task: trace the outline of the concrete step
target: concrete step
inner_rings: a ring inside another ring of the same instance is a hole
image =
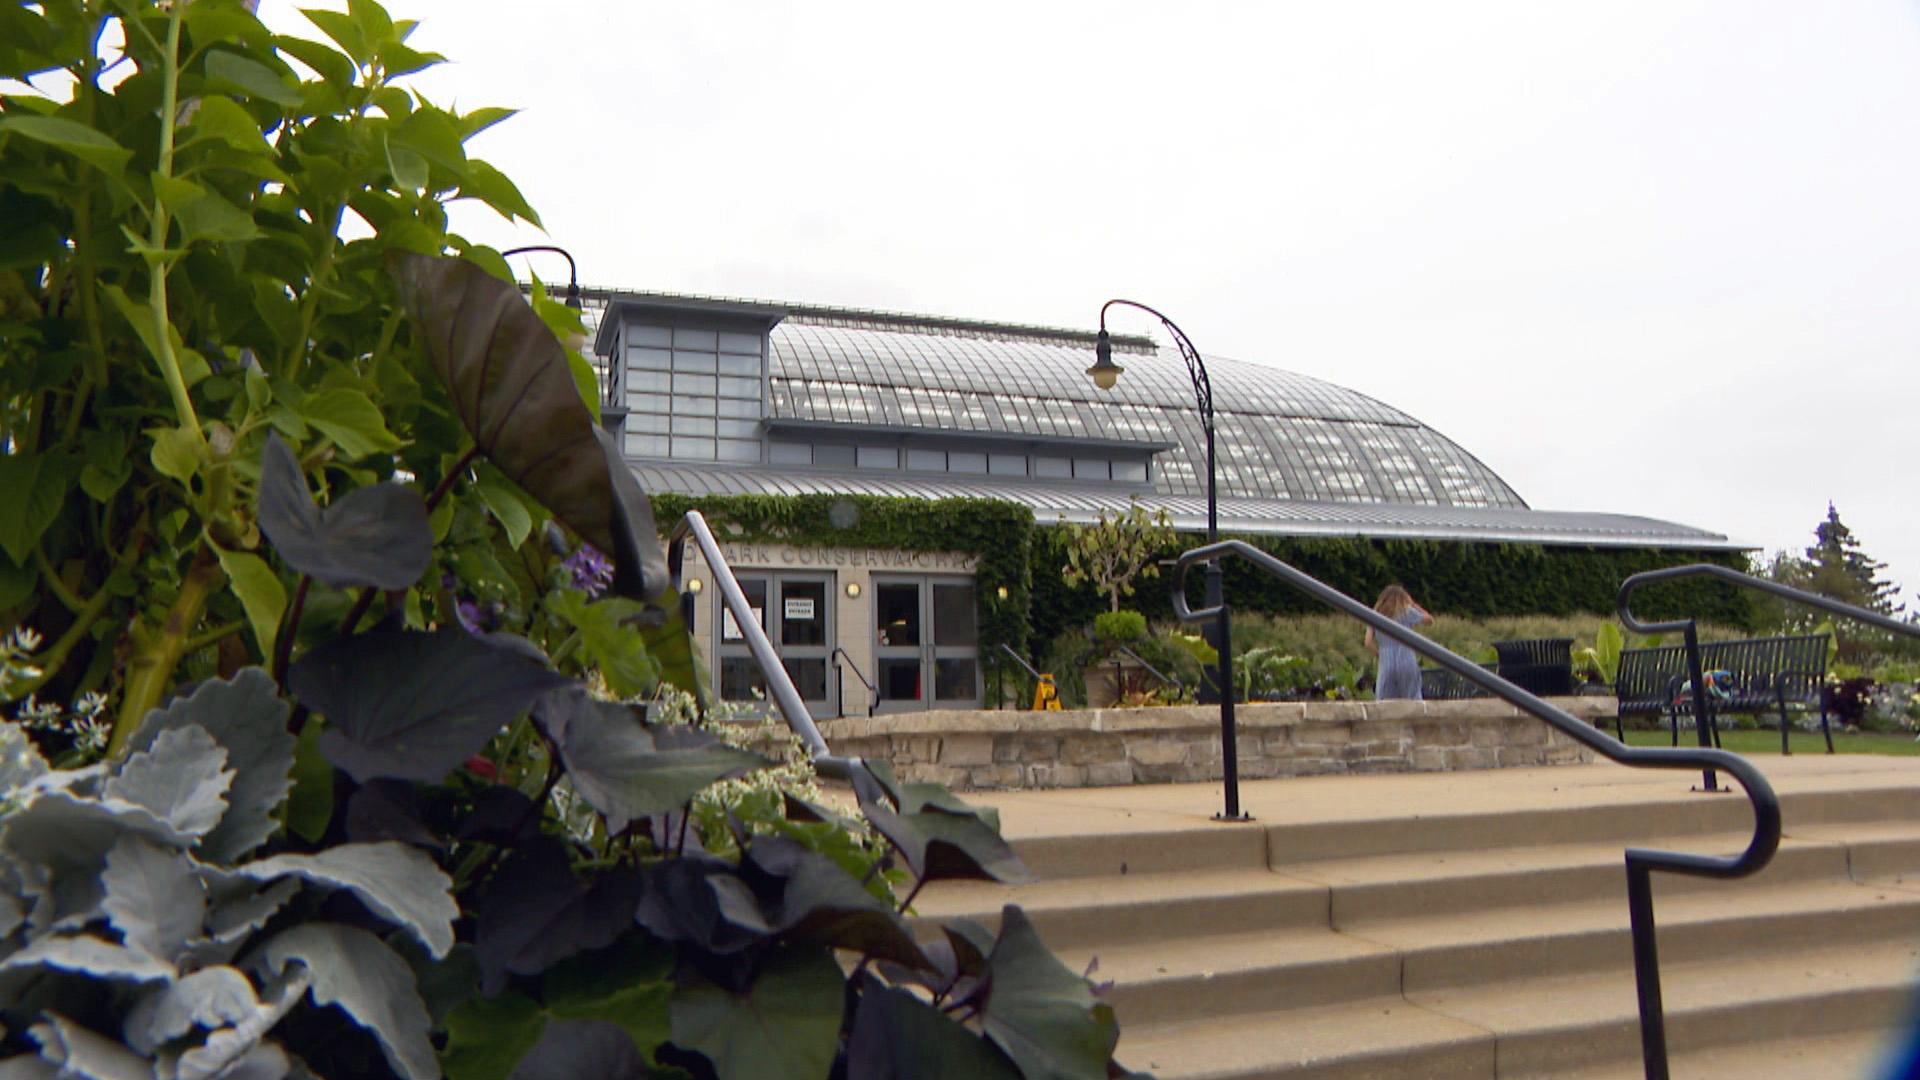
[[[1913,1074],[1894,1070],[1888,1034],[1878,1030],[1863,1030],[1834,1035],[1774,1038],[1732,1047],[1715,1047],[1708,1050],[1669,1056],[1670,1074],[1674,1080],[1903,1080]],[[1642,1063],[1637,1059],[1630,1062],[1615,1062],[1568,1071],[1556,1071],[1548,1077],[1522,1077],[1517,1080],[1645,1080]]]
[[[1474,990],[1368,998],[1339,1004],[1167,1023],[1125,1025],[1116,1057],[1131,1068],[1148,1070],[1167,1080],[1385,1080],[1530,1078],[1640,1075],[1637,1002],[1630,971],[1524,980]],[[1669,1047],[1684,1061],[1707,1060],[1714,1054],[1771,1039],[1843,1039],[1858,1058],[1860,1044],[1880,1041],[1905,1013],[1920,947],[1891,948],[1876,946],[1825,947],[1769,956],[1668,965],[1663,973]],[[1777,1073],[1761,1068],[1741,1075],[1772,1078]],[[1860,1074],[1805,1072],[1834,1079]]]
[[[1256,867],[1185,872],[1065,878],[1009,888],[988,882],[941,882],[924,890],[915,903],[915,915],[931,919],[970,918],[996,929],[1003,904],[1020,903],[1043,937],[1055,949],[1106,944],[1167,941],[1208,934],[1328,927],[1329,891],[1325,885],[1300,880]]]

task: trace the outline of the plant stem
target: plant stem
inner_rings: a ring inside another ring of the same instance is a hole
[[[87,603],[71,590],[60,577],[40,546],[36,544],[32,554],[35,565],[50,591],[69,611],[77,613],[87,607]]]
[[[210,548],[203,545],[184,579],[178,595],[162,626],[156,629],[137,623],[132,630],[134,652],[128,663],[127,687],[108,748],[108,757],[119,755],[147,712],[159,704],[190,639],[190,632],[222,577]]]
[[[36,664],[42,671],[40,676],[26,683],[23,692],[36,691],[59,673],[73,649],[83,640],[111,601],[112,595],[107,589],[102,588],[75,613],[74,622],[49,650],[40,656]]]
[[[187,640],[182,651],[183,656],[196,652],[213,644],[246,628],[248,624],[243,620],[235,620],[197,635]]]
[[[167,280],[169,260],[158,260],[150,268],[149,302],[156,357],[182,429],[188,432],[203,463],[211,457],[172,344],[172,330],[169,318]],[[161,177],[172,177],[178,108],[179,72],[177,55],[184,5],[176,3],[170,9],[166,41],[162,51],[161,137],[156,170]],[[148,244],[157,251],[165,248],[171,219],[163,198],[156,189]]]
[[[455,482],[481,453],[479,447],[475,446],[466,452],[454,467],[450,469],[426,500],[426,507],[430,514],[446,496]]]
[[[284,623],[276,640],[275,654],[272,663],[272,671],[275,682],[284,685],[285,678],[304,605],[312,582],[311,576],[303,574],[297,587]]]

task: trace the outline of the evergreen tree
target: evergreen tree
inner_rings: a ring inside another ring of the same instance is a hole
[[[1867,555],[1830,501],[1826,519],[1815,528],[1816,543],[1806,549],[1806,559],[1797,567],[1801,581],[1789,583],[1824,596],[1895,618],[1904,611],[1905,605],[1897,601],[1898,585],[1880,577],[1887,565]],[[1893,644],[1889,634],[1840,619],[1838,637],[1841,661],[1856,664]]]

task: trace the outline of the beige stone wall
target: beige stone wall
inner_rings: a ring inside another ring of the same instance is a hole
[[[836,753],[891,760],[900,779],[937,781],[955,788],[995,789],[1072,787],[1217,780],[1222,776],[1218,711],[1215,707],[1187,706],[1121,710],[940,712],[823,721],[821,729]],[[1239,776],[1246,779],[1346,773],[1456,770],[1588,762],[1596,755],[1544,723],[1496,700],[1245,704],[1237,708]],[[1588,723],[1611,718],[1616,710],[1612,697],[1555,698],[1552,703]]]

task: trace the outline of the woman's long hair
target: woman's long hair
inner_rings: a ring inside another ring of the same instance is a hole
[[[1390,618],[1396,618],[1416,604],[1405,588],[1396,582],[1388,586],[1381,592],[1373,610]]]

